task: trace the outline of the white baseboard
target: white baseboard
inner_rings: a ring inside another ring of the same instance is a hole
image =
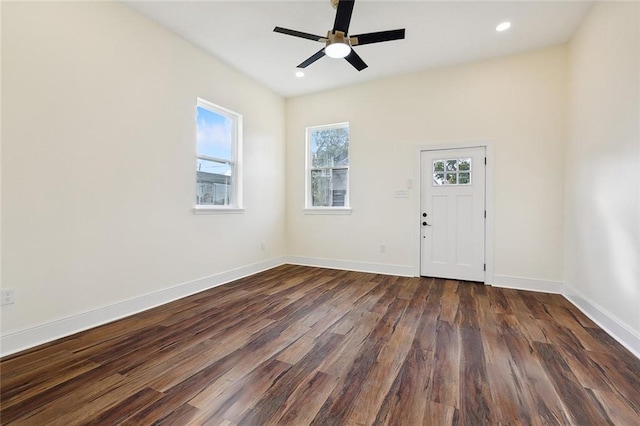
[[[27,349],[101,325],[126,317],[217,286],[284,264],[284,258],[278,257],[206,277],[114,304],[56,320],[20,331],[8,334],[0,337],[0,356],[6,356]]]
[[[571,286],[565,285],[564,287],[563,296],[568,300],[617,341],[640,359],[640,334],[618,318],[617,317],[583,295],[577,290]]]
[[[541,292],[558,294],[562,294],[562,288],[563,286],[561,282],[551,281],[529,278],[517,277],[502,275],[498,275],[494,274],[491,285],[497,287],[522,290]]]
[[[415,276],[415,267],[409,266],[352,261],[348,261],[332,259],[293,256],[289,256],[285,258],[285,263],[307,266],[320,267],[332,269],[345,270],[390,275],[404,276],[411,277]]]
[[[189,282],[132,299],[79,314],[63,318],[0,337],[0,356],[6,356],[27,349],[138,313],[205,290],[287,263],[291,264],[401,276],[415,276],[415,268],[410,266],[395,265],[292,256],[271,259]],[[576,290],[559,282],[501,275],[494,275],[492,285],[498,287],[561,294],[616,340],[640,359],[640,335],[618,318],[584,296]]]

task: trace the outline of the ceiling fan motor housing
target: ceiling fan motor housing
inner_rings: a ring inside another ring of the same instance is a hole
[[[326,45],[328,46],[329,44],[338,43],[342,43],[351,46],[351,41],[344,32],[336,30],[334,31],[330,30],[327,34],[327,40]]]

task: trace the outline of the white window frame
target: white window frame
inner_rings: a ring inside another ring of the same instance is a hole
[[[231,119],[234,125],[233,137],[232,160],[224,159],[200,155],[197,151],[197,144],[195,153],[196,169],[198,159],[207,160],[231,164],[231,179],[232,195],[229,205],[220,205],[196,204],[194,208],[194,214],[240,213],[244,212],[243,204],[242,165],[243,123],[243,118],[241,114],[228,109],[201,98],[197,98],[197,106]],[[193,127],[197,130],[197,107],[196,110],[196,125]],[[196,180],[196,191],[197,189],[197,178]]]
[[[305,133],[305,206],[304,210],[305,214],[351,214],[352,209],[350,204],[351,182],[350,170],[351,160],[351,132],[349,122],[341,122],[331,124],[307,127]],[[312,206],[311,173],[312,169],[319,169],[316,167],[312,167],[311,132],[319,130],[328,130],[340,128],[346,128],[349,130],[349,141],[348,152],[349,164],[346,166],[323,168],[329,170],[334,168],[347,169],[347,189],[345,197],[345,206]]]

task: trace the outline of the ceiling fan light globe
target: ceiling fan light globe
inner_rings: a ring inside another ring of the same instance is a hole
[[[336,42],[328,44],[325,48],[325,54],[332,58],[343,58],[349,55],[351,48],[348,44],[340,42]]]

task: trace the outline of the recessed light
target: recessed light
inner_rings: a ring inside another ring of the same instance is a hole
[[[304,75],[305,75],[303,71],[297,71],[295,74],[295,76],[299,78],[304,77]]]
[[[501,32],[506,30],[510,28],[511,24],[510,22],[502,22],[496,27],[496,31]]]

